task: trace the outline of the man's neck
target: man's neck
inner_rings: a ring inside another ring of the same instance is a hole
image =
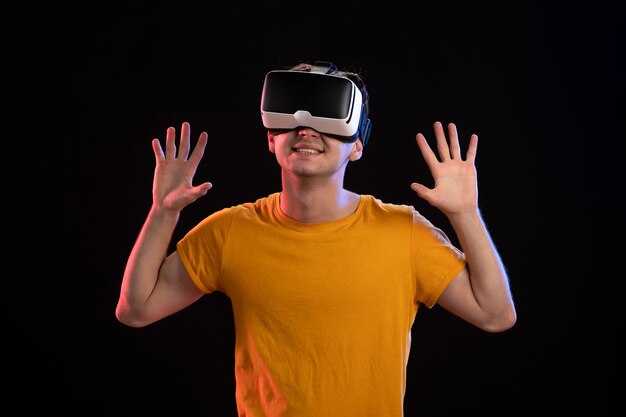
[[[280,196],[280,208],[287,216],[303,223],[320,223],[338,220],[346,217],[355,212],[359,204],[360,196],[339,186],[334,182],[299,181],[296,183],[283,181],[283,189]]]

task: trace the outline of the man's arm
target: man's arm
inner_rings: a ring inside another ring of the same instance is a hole
[[[474,161],[476,156],[478,137],[472,134],[466,159],[462,159],[455,124],[448,124],[450,144],[446,141],[444,130],[440,122],[435,122],[435,130],[439,159],[435,155],[422,134],[417,135],[418,146],[435,180],[435,187],[431,190],[422,184],[414,183],[410,187],[422,198],[442,211],[449,219],[467,259],[467,267],[457,275],[438,299],[437,303],[454,314],[482,329],[491,332],[500,332],[510,328],[516,323],[516,312],[509,285],[508,275],[490,235],[478,207],[477,176]]]
[[[459,239],[460,244],[467,258],[467,267],[458,274],[438,299],[437,303],[449,311],[482,329],[491,332],[500,332],[510,328],[516,323],[516,313],[509,286],[507,273],[483,220],[478,211],[474,214],[451,219],[452,225]]]
[[[142,327],[157,321],[182,309],[199,299],[203,294],[193,283],[176,252],[166,256],[173,232],[183,208],[205,195],[212,185],[207,182],[197,186],[192,185],[193,177],[204,152],[208,137],[204,131],[200,136],[197,144],[190,156],[190,125],[184,122],[181,129],[180,148],[177,155],[175,140],[175,129],[171,127],[167,130],[165,154],[157,138],[151,141],[156,161],[153,186],[153,203],[147,218],[131,251],[125,270],[116,311],[116,316],[120,322],[132,327]]]

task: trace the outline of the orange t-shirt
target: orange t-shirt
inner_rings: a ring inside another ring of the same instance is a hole
[[[278,192],[251,203],[242,204],[221,210],[207,217],[177,243],[178,254],[196,285],[206,293],[221,291],[232,301],[236,338],[235,351],[236,400],[240,416],[285,416],[402,417],[407,365],[411,341],[410,332],[419,304],[432,307],[449,282],[465,267],[465,255],[450,243],[448,237],[410,206],[384,203],[370,195],[362,195],[356,212],[340,220],[316,224],[301,223],[288,217],[280,210]]]

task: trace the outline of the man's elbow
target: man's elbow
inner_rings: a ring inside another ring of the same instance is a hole
[[[515,309],[511,308],[505,312],[492,317],[481,326],[480,327],[484,330],[491,333],[498,333],[506,331],[512,328],[515,324],[517,320],[517,315]]]
[[[141,315],[136,312],[130,307],[122,303],[118,303],[116,308],[115,315],[118,321],[123,324],[130,327],[137,328],[145,327],[150,323],[145,320],[142,320]]]

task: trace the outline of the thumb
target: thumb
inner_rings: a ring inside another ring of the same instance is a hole
[[[419,183],[412,183],[411,185],[411,189],[412,189],[416,192],[419,197],[427,200],[427,196],[430,191],[430,189],[423,185]]]
[[[198,197],[198,198],[203,196],[212,188],[212,184],[210,182],[206,182],[204,183],[199,185],[195,187],[195,193]]]

